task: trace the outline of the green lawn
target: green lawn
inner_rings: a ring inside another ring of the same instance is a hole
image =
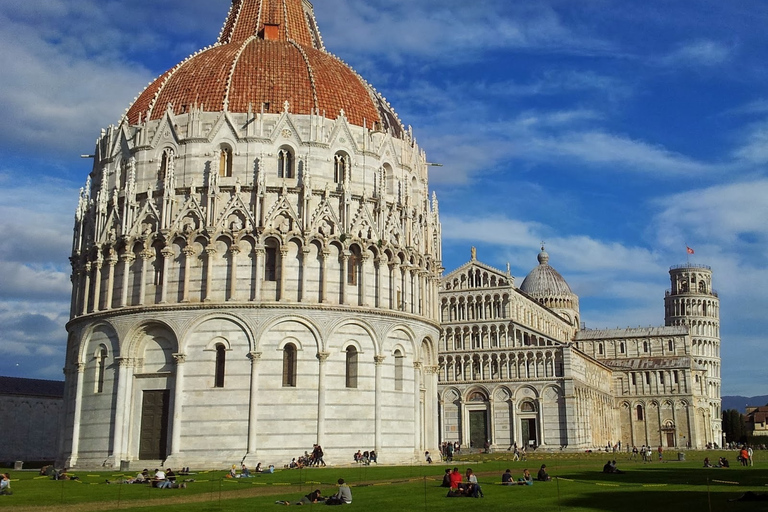
[[[319,486],[327,495],[335,491],[335,481],[341,477],[351,485],[354,499],[352,506],[370,511],[411,510],[450,511],[479,510],[486,511],[520,509],[526,512],[549,511],[675,511],[687,509],[692,512],[721,511],[753,511],[768,510],[768,502],[729,502],[748,491],[768,494],[768,463],[761,461],[762,452],[756,452],[756,467],[746,468],[735,465],[728,469],[701,468],[704,455],[714,459],[725,452],[686,452],[687,462],[676,461],[645,463],[627,460],[627,454],[536,454],[524,462],[511,462],[507,453],[466,457],[453,463],[462,470],[472,467],[484,489],[485,499],[445,498],[446,490],[439,486],[445,466],[439,464],[414,466],[362,466],[338,468],[332,467],[282,471],[249,479],[224,479],[224,471],[198,472],[187,489],[155,489],[145,485],[106,485],[106,480],[119,480],[120,472],[77,471],[80,481],[53,481],[28,471],[11,472],[14,496],[0,496],[0,508],[19,511],[68,510],[109,510],[156,511],[162,505],[163,512],[184,511],[277,510],[276,500],[296,501],[304,494]],[[499,486],[501,472],[510,467],[516,479],[526,467],[534,474],[542,463],[546,463],[549,472],[556,480],[531,486]],[[609,457],[616,458],[619,468],[627,472],[622,475],[606,475],[601,472],[602,466]],[[725,454],[735,464],[735,452]],[[677,457],[673,452],[666,457]]]

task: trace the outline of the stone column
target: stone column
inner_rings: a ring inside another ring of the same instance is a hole
[[[420,422],[421,418],[421,407],[420,403],[421,399],[421,378],[422,362],[413,362],[414,372],[414,438],[415,456],[418,458],[421,454],[421,426]]]
[[[249,352],[248,356],[251,362],[250,386],[249,393],[248,441],[247,450],[248,455],[254,455],[258,446],[257,442],[258,426],[258,399],[259,391],[258,380],[259,376],[258,367],[262,354],[261,352]]]
[[[73,269],[70,278],[72,286],[72,291],[70,303],[70,317],[75,318],[73,317],[78,316],[78,305],[79,297],[80,279],[81,271],[79,266],[76,267],[73,262]]]
[[[375,449],[377,454],[381,453],[382,443],[382,415],[381,410],[383,405],[382,396],[383,391],[382,386],[382,369],[383,363],[386,358],[383,354],[374,356],[375,366],[375,445]]]
[[[174,255],[173,249],[167,244],[161,251],[163,258],[163,266],[161,286],[161,292],[160,303],[164,304],[168,302],[167,298],[168,286],[168,276],[169,272],[170,264]]]
[[[324,248],[322,252],[322,265],[321,272],[322,276],[321,283],[321,303],[328,303],[328,298],[327,294],[328,286],[327,288],[328,261],[330,254],[330,250]]]
[[[341,297],[340,301],[341,305],[346,305],[348,302],[347,286],[348,280],[348,267],[349,251],[343,250],[341,254],[341,276],[340,285]]]
[[[388,280],[388,284],[389,294],[387,308],[392,309],[399,310],[400,307],[398,303],[397,293],[399,288],[396,285],[397,282],[395,278],[395,269],[396,265],[393,263],[387,263],[389,271]]]
[[[308,302],[310,298],[307,292],[308,262],[310,251],[309,247],[303,246],[301,252],[302,256],[301,258],[300,281],[300,288],[297,293],[297,300],[300,302]]]
[[[123,263],[122,287],[121,292],[120,307],[124,307],[127,306],[128,300],[129,284],[130,268],[135,260],[135,255],[127,249],[120,257]]]
[[[115,360],[118,365],[117,374],[116,401],[114,421],[114,433],[112,451],[115,465],[119,467],[120,461],[124,458],[123,443],[125,432],[130,427],[125,425],[125,415],[127,407],[127,378],[128,368],[131,363],[130,359],[120,357]]]
[[[81,314],[84,315],[88,313],[89,300],[90,288],[90,275],[92,266],[93,265],[89,262],[85,264],[85,276],[83,288],[83,296],[82,301]]]
[[[107,260],[108,264],[108,278],[105,302],[104,310],[108,310],[112,308],[114,288],[114,281],[115,267],[117,263],[118,259],[116,254],[114,250],[110,250],[110,254]]]
[[[381,265],[386,261],[381,257],[376,257],[374,260],[375,282],[376,291],[375,292],[375,302],[374,306],[379,308],[383,307],[383,287],[381,279]]]
[[[254,278],[253,286],[254,290],[252,300],[259,303],[261,300],[262,285],[264,276],[263,261],[264,261],[265,249],[263,245],[256,245],[253,250],[254,256],[254,265],[255,267],[253,272]]]
[[[367,262],[369,261],[369,257],[367,253],[365,253],[361,256],[360,269],[360,286],[358,287],[359,291],[359,299],[358,303],[363,306],[369,306],[367,298],[367,282],[366,273]]]
[[[470,441],[469,420],[469,412],[464,401],[463,397],[459,397],[459,407],[460,429],[460,436],[459,441],[462,447],[466,449],[469,445]]]
[[[280,250],[280,275],[278,283],[279,287],[278,294],[280,301],[287,301],[288,299],[286,291],[286,264],[288,251],[288,247],[284,245],[281,245]]]
[[[545,445],[544,432],[544,427],[543,429],[544,422],[543,397],[537,397],[538,418],[537,419],[537,429],[538,445],[541,446]]]
[[[510,437],[510,441],[513,445],[518,441],[517,436],[520,429],[518,428],[516,412],[516,402],[513,396],[509,399],[510,415],[510,420],[511,428]]]
[[[229,287],[229,301],[237,301],[237,290],[236,286],[237,282],[237,263],[238,255],[241,249],[238,244],[234,241],[230,248],[230,263],[231,267]]]
[[[101,269],[103,265],[103,261],[100,254],[94,264],[94,298],[92,307],[91,311],[96,312],[100,310],[101,279]]]
[[[78,362],[75,367],[76,373],[76,388],[75,405],[72,435],[72,447],[70,457],[66,464],[68,466],[75,466],[78,458],[80,435],[80,427],[82,411],[83,383],[83,374],[86,366],[82,363]]]
[[[633,407],[630,402],[629,411],[630,436],[630,442],[632,446],[636,446],[634,427],[635,429],[634,420],[634,412]]]
[[[325,421],[325,393],[326,389],[325,382],[325,363],[330,354],[329,352],[318,352],[316,356],[319,362],[318,383],[318,405],[317,428],[317,444],[324,445]]]
[[[676,415],[676,410],[675,403],[673,402],[671,403],[672,415],[672,420],[674,427],[674,431],[675,447],[680,447],[679,436],[679,426],[677,422]]]
[[[177,457],[181,450],[181,425],[183,413],[184,374],[184,364],[186,359],[186,355],[182,353],[173,353],[176,366],[174,385],[173,405],[172,412],[173,416],[172,427],[172,439],[170,452],[172,456]]]
[[[140,275],[140,280],[139,305],[144,305],[146,301],[146,292],[147,278],[148,260],[155,254],[149,249],[144,249],[140,254],[142,261],[142,265]]]
[[[184,275],[182,297],[182,302],[185,303],[190,302],[190,283],[191,261],[195,254],[194,247],[190,245],[186,245],[182,250],[184,257]]]
[[[491,396],[488,401],[489,417],[489,426],[488,441],[491,447],[495,447],[496,445],[495,405],[495,399]]]
[[[208,302],[212,300],[211,296],[213,275],[213,257],[217,252],[215,247],[211,246],[207,246],[205,249],[206,257],[206,278],[205,283],[204,302]]]

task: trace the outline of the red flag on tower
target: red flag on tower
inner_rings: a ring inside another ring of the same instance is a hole
[[[694,250],[691,248],[687,246],[686,245],[687,254],[694,254]]]

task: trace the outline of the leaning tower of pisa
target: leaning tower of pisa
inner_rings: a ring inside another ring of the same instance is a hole
[[[688,326],[691,343],[689,350],[695,367],[699,369],[693,384],[702,399],[697,406],[697,419],[708,442],[721,443],[722,436],[721,421],[720,338],[719,313],[719,300],[717,292],[712,288],[712,271],[709,266],[688,263],[670,267],[671,289],[665,293],[665,326]]]

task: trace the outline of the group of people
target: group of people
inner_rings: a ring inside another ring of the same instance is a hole
[[[444,461],[452,462],[454,454],[460,452],[461,445],[457,442],[443,442],[440,447],[440,454]]]
[[[742,466],[753,466],[753,447],[746,445],[742,445],[739,454],[738,459]]]
[[[358,450],[353,456],[354,463],[359,463],[365,465],[370,465],[371,462],[377,462],[377,456],[375,450],[367,451],[362,451]]]
[[[352,495],[350,487],[345,483],[344,479],[339,478],[338,481],[338,489],[337,493],[329,497],[323,496],[321,490],[317,489],[300,498],[300,500],[294,503],[296,505],[309,505],[313,504],[324,503],[327,505],[333,505],[352,504]],[[277,500],[276,504],[291,505],[291,501]]]
[[[625,472],[618,469],[617,465],[615,460],[609,460],[603,467],[603,473],[614,474],[622,474]]]
[[[313,444],[312,452],[305,451],[303,455],[292,459],[290,463],[285,465],[285,468],[290,469],[300,469],[304,467],[322,466],[325,467],[324,454],[322,447],[318,444]]]
[[[469,497],[480,498],[484,497],[482,489],[478,482],[477,478],[472,469],[468,468],[465,473],[466,481],[459,471],[458,467],[454,467],[452,471],[450,469],[446,469],[441,486],[449,488],[447,497]]]
[[[718,463],[714,465],[711,463],[709,457],[705,457],[704,462],[704,468],[729,468],[730,466],[728,460],[724,457],[719,457]]]
[[[641,455],[643,462],[652,462],[652,453],[653,451],[651,446],[644,445],[638,450],[637,446],[633,446],[632,449],[630,459],[637,459],[638,453]],[[657,449],[658,457],[658,461],[663,461],[663,448],[660,444]]]

